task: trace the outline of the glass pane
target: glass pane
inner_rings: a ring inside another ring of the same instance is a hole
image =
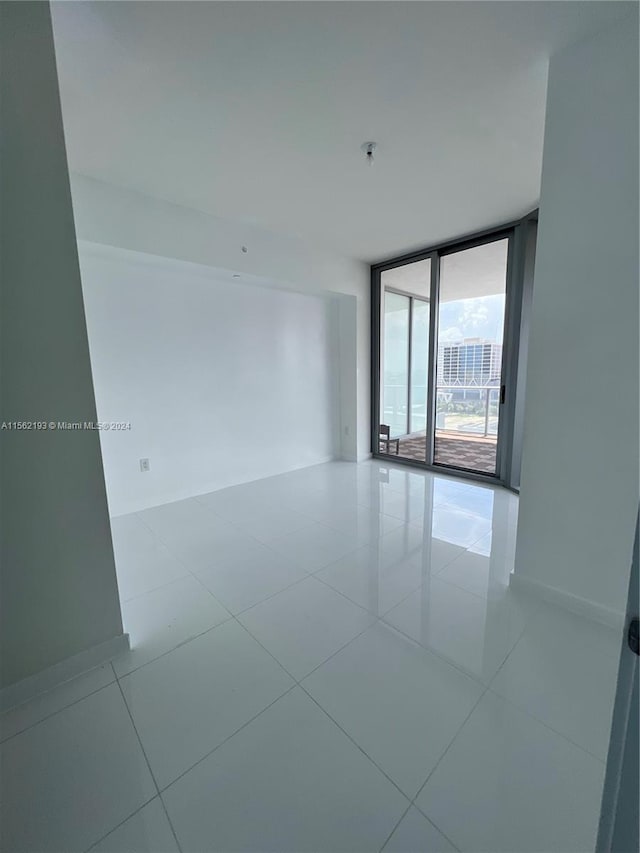
[[[407,435],[409,330],[409,297],[384,291],[383,335],[383,375],[381,407],[382,424],[390,427],[390,437],[397,437]]]
[[[496,473],[496,452],[499,421],[502,351],[504,327],[508,238],[441,257],[436,384],[436,416],[433,463],[491,474]]]
[[[428,300],[430,293],[431,259],[427,259],[399,266],[382,272],[381,277],[381,282],[384,289],[391,289],[397,291],[401,291],[406,294]]]
[[[419,432],[426,435],[427,393],[428,376],[429,340],[429,302],[415,299],[413,304],[412,321],[411,381],[411,399],[410,430],[412,434]],[[421,458],[426,458],[423,452]]]
[[[382,362],[380,426],[380,451],[405,458],[426,461],[426,424],[428,367],[429,301],[431,274],[431,258],[386,270],[381,273],[383,307],[382,314]],[[386,441],[387,427],[389,432],[390,441]]]

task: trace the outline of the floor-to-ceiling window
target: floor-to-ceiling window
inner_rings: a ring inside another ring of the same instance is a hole
[[[498,436],[500,423],[504,324],[505,317],[508,237],[441,256],[438,307],[436,374],[436,409],[433,462],[437,465],[449,466],[492,475],[496,474]]]
[[[384,297],[384,322],[383,365],[382,410],[385,423],[389,426],[391,438],[406,434],[407,430],[409,387],[409,369],[410,297],[385,290]]]
[[[381,321],[380,374],[380,434],[383,449],[401,457],[425,459],[428,400],[431,270],[431,259],[427,258],[414,263],[398,266],[381,273]]]
[[[523,284],[527,253],[531,254],[531,217],[497,231],[439,247],[372,267],[374,362],[372,452],[443,469],[517,482],[517,472],[512,473],[512,459],[520,459],[514,447],[519,436],[514,435]]]

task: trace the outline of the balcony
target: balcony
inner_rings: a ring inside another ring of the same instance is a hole
[[[484,473],[494,474],[496,469],[496,455],[499,409],[499,387],[470,385],[437,385],[434,463]],[[392,437],[399,439],[398,455],[404,458],[426,461],[426,403],[418,403],[412,406],[411,421],[413,432],[401,434],[402,424],[406,424],[406,409],[385,406],[385,416],[392,427]],[[388,392],[393,386],[385,386],[385,402],[390,400]]]

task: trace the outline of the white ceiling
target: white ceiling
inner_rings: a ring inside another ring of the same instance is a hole
[[[68,153],[72,170],[229,219],[243,221],[334,248],[352,257],[374,261],[509,220],[535,208],[539,191],[548,56],[627,13],[628,4],[617,2],[262,2],[57,2],[53,14]],[[368,169],[359,146],[369,139],[379,143],[375,165]]]

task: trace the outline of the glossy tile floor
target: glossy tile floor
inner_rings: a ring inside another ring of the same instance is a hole
[[[132,640],[132,652],[3,715],[1,757],[4,777],[2,849],[8,853],[35,851],[169,852],[262,851],[332,853],[336,851],[461,851],[583,853],[594,848],[619,648],[616,633],[510,591],[508,581],[513,562],[517,498],[502,490],[372,461],[364,464],[330,463],[113,519],[113,533],[125,624]]]

